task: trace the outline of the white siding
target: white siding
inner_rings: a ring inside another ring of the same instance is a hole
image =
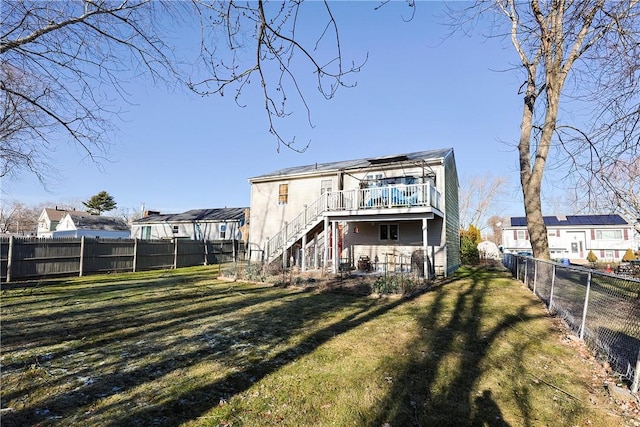
[[[69,215],[65,215],[61,220],[56,227],[56,231],[60,231],[75,230],[77,229],[73,221]]]
[[[151,232],[149,238],[152,240],[161,239],[184,238],[194,240],[224,240],[239,239],[238,223],[235,221],[223,222],[225,221],[205,221],[197,223],[187,223],[183,222],[179,223],[145,223],[133,224],[131,228],[131,237],[140,239],[145,238],[144,231],[144,227],[151,227]],[[223,225],[226,227],[224,239],[222,239],[221,228]],[[174,233],[174,227],[177,227],[177,232]]]
[[[552,258],[566,257],[577,260],[585,260],[591,249],[598,258],[603,258],[603,252],[610,251],[618,251],[620,259],[626,250],[630,248],[634,249],[633,228],[629,226],[618,225],[616,226],[587,226],[583,227],[569,226],[556,226],[548,229],[549,234],[548,238]],[[508,252],[531,251],[531,244],[529,239],[514,238],[514,231],[523,230],[527,230],[523,227],[509,227],[503,229],[503,249]],[[600,229],[621,230],[622,239],[592,239],[592,230],[602,230]],[[584,242],[584,246],[581,257],[577,254],[571,252],[571,244],[574,238],[578,238]],[[626,229],[626,233],[627,239],[624,239]]]
[[[440,159],[434,160],[429,164],[412,163],[371,165],[365,169],[354,169],[341,172],[335,171],[303,176],[261,177],[251,181],[251,216],[249,236],[249,245],[253,259],[258,259],[267,240],[282,230],[285,222],[289,222],[303,212],[305,205],[309,206],[321,196],[322,181],[331,180],[332,191],[358,189],[367,177],[391,178],[413,176],[419,181],[435,174],[435,179],[425,179],[426,182],[435,182],[436,188],[442,196],[440,210],[448,209],[448,220],[446,225],[438,215],[428,221],[429,257],[435,255],[433,262],[438,274],[448,274],[459,266],[458,193],[457,173],[453,155],[443,161]],[[400,257],[409,256],[414,250],[422,250],[422,221],[405,221],[400,222],[400,240],[393,242],[381,242],[378,238],[378,223],[358,222],[360,234],[352,233],[355,222],[343,223],[346,233],[343,237],[343,247],[339,258],[349,258],[354,264],[359,256],[366,253],[372,259],[377,255],[379,259],[392,250]],[[288,203],[279,205],[279,184],[288,184]],[[315,244],[310,236],[308,243],[310,247]],[[445,176],[445,164],[451,169]],[[445,204],[444,197],[448,198]]]
[[[337,190],[337,174],[331,174],[306,178],[281,179],[283,180],[255,183],[251,187],[251,218],[249,235],[252,249],[263,248],[265,241],[281,230],[285,222],[289,222],[304,210],[305,205],[309,205],[316,201],[320,196],[322,180],[332,179],[333,191]],[[279,205],[279,184],[288,184],[288,203]]]

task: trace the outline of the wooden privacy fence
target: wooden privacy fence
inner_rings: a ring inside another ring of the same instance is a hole
[[[130,272],[160,269],[173,269],[183,267],[213,264],[245,259],[245,242],[235,240],[203,241],[181,239],[161,240],[77,238],[43,239],[10,237],[0,239],[0,281],[7,282],[52,277],[77,275],[78,276],[110,272]]]

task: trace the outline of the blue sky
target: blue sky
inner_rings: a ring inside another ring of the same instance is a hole
[[[508,40],[483,38],[480,26],[471,37],[460,35],[445,38],[450,29],[441,24],[442,3],[418,1],[415,19],[406,23],[402,18],[410,13],[404,2],[393,2],[378,11],[373,10],[378,2],[332,2],[334,16],[338,22],[345,61],[361,61],[368,54],[368,60],[362,71],[349,78],[358,86],[340,89],[332,100],[322,98],[310,81],[303,88],[311,109],[313,128],[308,125],[304,110],[295,107],[293,116],[275,123],[281,133],[311,144],[303,154],[282,147],[278,150],[277,142],[269,133],[262,98],[249,90],[244,96],[245,108],[237,107],[232,96],[203,98],[181,91],[168,91],[165,86],[154,87],[152,82],[134,81],[127,86],[131,91],[130,104],[122,103],[122,121],[114,122],[119,131],[113,135],[109,159],[99,167],[83,159],[81,152],[64,144],[51,156],[61,175],[47,192],[33,177],[23,176],[19,181],[2,181],[2,200],[16,200],[28,204],[82,201],[103,190],[111,193],[120,208],[157,210],[166,213],[202,208],[249,206],[250,196],[248,178],[291,166],[453,147],[462,184],[471,176],[504,175],[509,181],[507,195],[498,200],[497,213],[521,215],[517,160],[514,144],[518,137],[522,100],[518,94],[519,76],[512,71],[506,71],[514,62],[514,52]]]

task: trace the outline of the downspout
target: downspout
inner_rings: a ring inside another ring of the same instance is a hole
[[[329,219],[326,215],[324,218],[324,240],[323,263],[323,267],[326,273],[328,265],[327,267],[327,265],[329,256],[329,232],[330,234],[329,225]]]
[[[429,279],[430,277],[429,261],[428,246],[428,221],[425,217],[422,220],[422,228],[423,250],[424,257],[423,262],[423,274],[425,279]]]
[[[440,163],[442,167],[443,175],[442,173],[443,189],[443,198],[442,203],[445,205],[442,207],[444,216],[443,218],[444,224],[445,241],[444,262],[444,277],[447,278],[449,274],[448,249],[450,242],[448,230],[448,225],[447,221],[448,217],[447,208],[448,208],[446,200],[447,198],[447,175],[446,166],[444,162],[444,158],[440,159]],[[437,176],[434,180],[434,185],[437,191],[437,186],[436,182]]]

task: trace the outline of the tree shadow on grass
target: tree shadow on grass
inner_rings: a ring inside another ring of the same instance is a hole
[[[306,313],[296,317],[287,316],[286,328],[271,339],[271,345],[275,345],[278,341],[282,343],[292,336],[296,335],[310,322],[346,305],[352,305],[353,311],[347,316],[335,321],[311,334],[296,344],[255,363],[247,364],[243,369],[228,375],[217,381],[172,398],[159,407],[142,409],[112,421],[109,426],[135,425],[141,420],[163,420],[163,425],[176,426],[186,421],[196,419],[217,405],[219,399],[226,400],[249,389],[255,383],[284,366],[312,352],[328,341],[379,316],[403,303],[404,299],[381,303],[371,300],[357,300],[352,297],[342,296],[336,299],[334,295],[327,299],[333,303],[318,310],[309,310],[310,306],[318,303],[323,295],[316,295],[306,301],[297,300],[298,304],[289,307],[291,312]],[[271,325],[280,308],[274,308],[251,318],[256,330],[263,330],[262,325]],[[238,366],[237,360],[229,362]],[[338,305],[333,305],[338,301]]]
[[[3,414],[2,425],[13,426],[53,423],[58,419],[62,424],[123,426],[130,425],[152,425],[176,426],[201,416],[216,406],[221,398],[226,400],[245,391],[269,374],[315,350],[331,339],[372,320],[403,304],[407,300],[375,300],[344,295],[339,296],[261,287],[253,288],[240,298],[221,297],[220,292],[202,298],[211,297],[211,306],[198,304],[199,298],[189,291],[177,301],[167,298],[134,304],[113,302],[113,312],[103,311],[93,318],[89,309],[78,316],[90,320],[90,342],[53,355],[53,363],[78,351],[95,354],[99,363],[101,352],[124,352],[98,374],[89,365],[86,372],[75,372],[49,381],[67,382],[79,375],[93,376],[91,380],[72,389],[67,389],[18,410]],[[508,328],[533,319],[524,306],[515,312],[505,314],[495,325],[482,327],[489,295],[489,280],[494,277],[479,270],[472,270],[466,275],[462,274],[444,286],[460,287],[459,292],[448,292],[435,287],[428,305],[420,304],[410,308],[425,332],[409,346],[409,356],[397,361],[396,376],[387,398],[361,420],[361,425],[379,426],[389,422],[392,426],[465,425],[506,426],[492,390],[478,387],[487,353],[500,334]],[[216,381],[164,395],[161,403],[141,405],[134,390],[141,386],[158,387],[168,375],[177,375],[204,361],[236,368]],[[114,343],[101,334],[105,318],[122,310],[130,311],[131,315],[121,320],[125,331],[120,343]],[[515,398],[525,426],[531,418],[529,397],[525,390]],[[450,379],[442,385],[438,371],[447,368],[448,357],[460,357],[459,369],[449,373]],[[247,355],[243,350],[258,341],[265,350]],[[525,356],[526,344],[514,349],[510,356],[520,360]],[[183,309],[167,318],[162,309],[181,305]],[[12,392],[11,397],[17,400],[34,390],[25,389]],[[158,311],[148,318],[135,315],[152,308]],[[181,337],[181,330],[197,329],[198,333]],[[111,404],[103,404],[112,396]],[[112,411],[114,405],[123,408]]]
[[[221,397],[227,398],[246,390],[255,382],[284,365],[312,351],[330,339],[390,310],[403,301],[378,301],[349,296],[319,295],[306,292],[259,287],[243,291],[241,295],[222,304],[218,294],[208,306],[190,291],[172,298],[154,297],[135,303],[113,299],[109,309],[93,310],[72,306],[53,317],[40,319],[47,336],[39,345],[66,348],[49,354],[37,371],[46,374],[71,363],[68,358],[83,355],[73,363],[87,365],[60,375],[55,374],[24,388],[3,392],[3,402],[23,400],[43,384],[57,393],[28,402],[24,407],[3,413],[2,426],[66,423],[121,426],[126,425],[142,425],[153,422],[171,426],[196,418],[211,409]],[[139,406],[127,393],[140,386],[153,384],[167,376],[190,368],[205,360],[237,368],[217,381],[170,397],[160,405]],[[32,331],[21,337],[19,331],[7,334],[11,347],[32,346],[42,332]],[[268,349],[260,360],[247,360],[242,348],[257,339]],[[112,405],[132,408],[115,412],[122,415],[99,417],[109,409],[109,405],[94,409],[98,402],[117,396]],[[293,345],[287,344],[316,322],[326,322],[336,313],[334,319]],[[17,374],[27,374],[33,367],[13,367]],[[78,324],[74,330],[64,317],[71,316]],[[189,329],[201,331],[185,337],[180,334]],[[139,316],[140,311],[151,312],[150,316]],[[103,358],[111,357],[111,362],[105,364]],[[109,337],[119,331],[116,340]],[[178,305],[182,310],[171,311]],[[69,339],[69,331],[75,339]]]
[[[242,297],[226,291],[204,295],[190,292],[170,297],[149,297],[135,303],[130,302],[114,303],[99,309],[85,308],[81,305],[70,305],[67,309],[54,314],[30,317],[23,321],[33,325],[24,330],[19,323],[3,321],[2,339],[4,348],[3,353],[7,354],[7,349],[19,349],[37,347],[45,349],[49,346],[61,348],[57,351],[41,351],[34,357],[14,357],[12,363],[5,363],[2,368],[5,374],[41,367],[45,373],[53,366],[64,365],[63,361],[72,358],[77,354],[86,354],[99,363],[101,370],[118,369],[126,366],[128,358],[143,357],[151,353],[161,353],[164,345],[133,345],[148,337],[153,343],[153,337],[173,334],[178,330],[204,319],[224,316],[246,307],[257,306],[274,300],[273,288],[263,287],[252,289],[243,289]],[[89,364],[83,371],[72,370],[69,374],[58,374],[48,379],[48,385],[57,384],[63,385],[79,375],[92,377],[92,368]],[[38,385],[33,385],[2,392],[4,401],[30,394]],[[115,352],[127,353],[125,357],[111,364],[100,361],[102,355]],[[144,373],[164,371],[146,367],[143,373],[126,372],[123,376],[142,377]],[[208,302],[224,303],[214,311]],[[91,383],[93,389],[99,389],[101,381]],[[188,340],[173,343],[178,346],[186,345]],[[110,377],[103,382],[110,383],[115,377]],[[116,334],[118,342],[113,342]],[[102,389],[99,394],[106,393]]]
[[[494,325],[488,328],[481,323],[486,314],[490,277],[496,277],[480,270],[471,270],[468,275],[459,275],[457,280],[447,286],[465,287],[458,292],[443,292],[437,289],[430,305],[421,307],[421,312],[415,313],[422,324],[424,333],[409,347],[415,349],[409,359],[399,363],[397,377],[391,391],[372,419],[362,420],[362,425],[422,426],[508,426],[490,390],[478,388],[486,357],[492,345],[501,333],[517,324],[522,324],[543,316],[527,314],[526,306],[521,306],[516,313],[507,313]],[[531,418],[527,393],[520,393],[515,399],[521,412],[522,425],[528,425]],[[510,357],[520,360],[524,357],[526,345],[515,347]]]

